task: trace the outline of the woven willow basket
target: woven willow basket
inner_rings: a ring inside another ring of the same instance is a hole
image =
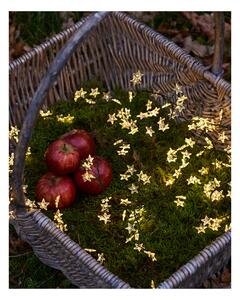
[[[224,124],[230,137],[230,84],[210,72],[197,61],[172,42],[143,24],[120,12],[107,13],[101,12],[90,16],[35,48],[10,64],[10,126],[18,126],[21,130],[17,147],[15,153],[15,161],[12,186],[14,193],[14,206],[16,218],[11,221],[21,238],[29,243],[37,256],[43,263],[60,270],[76,286],[82,288],[130,288],[129,285],[107,270],[65,234],[60,231],[49,218],[37,210],[25,210],[24,205],[24,195],[22,190],[24,163],[25,154],[38,113],[42,106],[48,107],[60,100],[67,99],[72,99],[74,92],[85,82],[94,77],[101,81],[112,91],[116,86],[126,90],[130,88],[129,84],[132,74],[138,70],[144,73],[142,89],[157,90],[161,94],[166,96],[173,91],[176,83],[182,86],[184,92],[188,98],[188,105],[185,111],[185,117],[196,115],[217,119],[221,108],[223,110]],[[218,238],[178,270],[169,278],[159,284],[157,288],[186,288],[199,287],[205,280],[218,271],[229,261],[231,252],[231,239],[229,231]]]

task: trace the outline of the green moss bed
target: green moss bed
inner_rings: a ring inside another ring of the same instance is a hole
[[[124,107],[130,108],[133,119],[142,111],[146,111],[146,104],[150,94],[144,91],[137,93],[130,104],[127,93],[119,90],[115,92],[114,97],[121,100],[122,106],[115,102],[102,100],[102,94],[98,95],[96,99],[97,105],[90,105],[80,98],[77,102],[64,100],[50,108],[52,115],[38,118],[30,144],[32,154],[26,159],[25,172],[25,183],[28,187],[28,196],[31,200],[35,199],[34,192],[37,181],[47,170],[43,159],[45,150],[50,143],[61,135],[75,128],[84,129],[92,133],[97,146],[97,155],[103,156],[112,164],[113,172],[113,179],[108,189],[98,196],[90,196],[79,193],[74,205],[70,208],[62,210],[64,222],[69,226],[67,234],[83,248],[96,249],[91,253],[96,259],[98,253],[103,253],[105,258],[103,265],[110,271],[135,288],[149,288],[153,279],[155,286],[166,279],[181,266],[186,263],[217,237],[224,232],[225,224],[229,224],[229,219],[224,220],[217,232],[207,228],[205,233],[198,233],[195,227],[199,226],[206,215],[212,218],[230,215],[230,198],[225,196],[221,201],[211,201],[202,193],[203,185],[193,184],[187,185],[186,180],[191,175],[195,175],[204,183],[216,178],[222,182],[221,188],[226,196],[230,179],[230,168],[215,169],[210,163],[217,159],[227,162],[226,153],[211,149],[198,159],[193,155],[203,150],[203,146],[195,146],[189,150],[192,154],[189,165],[183,169],[183,173],[172,186],[165,186],[166,179],[179,166],[181,158],[175,163],[167,163],[166,154],[169,148],[175,149],[185,144],[184,139],[191,136],[185,121],[177,124],[173,120],[169,122],[170,129],[163,132],[158,130],[157,122],[160,116],[145,119],[138,122],[139,132],[133,135],[129,135],[127,129],[122,129],[118,122],[112,126],[108,121],[108,115]],[[138,173],[142,171],[151,176],[151,183],[139,186],[139,193],[131,194],[128,188],[131,183],[137,183],[137,177],[132,176],[128,181],[120,180],[119,174],[125,172],[128,165],[134,165]],[[129,236],[127,231],[129,211],[145,206],[142,219],[138,226],[140,236],[138,241],[125,242]],[[100,221],[98,217],[101,213],[101,199],[111,196],[110,205],[111,222],[106,224]],[[118,156],[117,151],[118,147],[112,144],[118,139],[122,139],[131,145],[129,152],[124,156]],[[157,261],[153,261],[143,252],[134,250],[135,243],[143,243],[145,249],[155,253]],[[176,195],[186,196],[184,207],[178,206],[174,202]],[[57,120],[58,115],[66,116],[69,114],[75,118],[70,122],[63,122]],[[210,166],[210,173],[201,177],[198,171],[202,166]],[[152,126],[155,132],[152,137],[146,134],[145,126]],[[127,206],[120,205],[120,198],[128,198],[132,203]],[[44,211],[52,220],[54,211]],[[122,213],[126,209],[126,219],[122,221]],[[157,105],[153,103],[153,109]]]

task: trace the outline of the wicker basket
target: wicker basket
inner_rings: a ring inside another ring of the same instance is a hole
[[[227,133],[230,137],[231,112],[230,103],[230,84],[210,72],[197,61],[172,42],[143,24],[120,12],[115,12],[108,14],[101,12],[90,16],[35,48],[10,64],[10,126],[17,126],[21,128],[19,140],[15,155],[15,161],[13,178],[14,206],[16,217],[12,222],[21,238],[29,243],[40,260],[51,267],[61,270],[68,279],[75,285],[81,288],[130,288],[129,284],[124,282],[105,268],[66,235],[59,230],[49,218],[37,210],[27,211],[24,207],[24,197],[22,189],[24,164],[24,157],[39,110],[43,105],[47,107],[60,100],[72,98],[74,92],[80,87],[82,82],[88,81],[94,77],[103,82],[111,90],[118,86],[124,89],[130,89],[129,82],[134,71],[139,70],[144,74],[142,89],[157,90],[162,94],[167,95],[174,89],[176,83],[180,84],[188,98],[188,105],[185,111],[185,117],[190,117],[196,114],[217,119],[222,108]],[[202,282],[221,269],[229,260],[231,252],[231,233],[227,232],[221,236],[178,270],[167,280],[159,284],[157,288],[182,288],[199,287]]]

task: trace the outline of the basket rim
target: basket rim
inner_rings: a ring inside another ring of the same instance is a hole
[[[26,232],[22,232],[21,228],[16,224],[20,221],[29,219],[34,222],[38,226],[40,230],[43,230],[53,236],[61,245],[67,252],[75,257],[87,268],[97,277],[108,285],[115,288],[121,288],[128,289],[132,287],[129,284],[110,271],[103,265],[99,262],[78,243],[72,239],[69,235],[61,231],[50,218],[43,213],[37,209],[31,210],[18,212],[16,218],[12,221],[12,225],[16,227],[18,230],[22,239],[29,243],[27,235],[26,237]],[[30,242],[30,244],[36,256],[44,263],[44,259],[42,254],[39,255],[38,252]],[[61,270],[67,278],[68,277],[62,269]]]
[[[9,63],[9,71],[12,71],[17,68],[21,65],[25,63],[27,61],[31,59],[36,55],[41,53],[41,51],[46,49],[50,47],[60,40],[64,37],[68,37],[68,35],[72,34],[86,21],[89,16],[83,18],[82,19],[66,29],[65,29],[54,35],[50,38],[35,46],[30,50],[19,57],[15,59]]]
[[[49,233],[54,233],[54,237],[64,246],[67,251],[81,260],[84,265],[103,281],[115,288],[132,289],[133,287],[113,273],[104,266],[97,262],[96,259],[76,242],[58,228],[56,226],[50,218],[38,210],[32,210],[30,211],[20,212],[17,219],[31,219],[38,225],[40,229],[43,229]],[[202,267],[207,263],[208,259],[217,255],[225,247],[231,250],[231,229],[216,238],[210,243],[205,246],[199,253],[179,267],[178,269],[162,282],[157,283],[157,289],[170,289],[178,287],[187,279],[192,276]],[[35,254],[41,261],[41,256],[38,255],[33,248]],[[16,225],[17,220],[12,221],[12,225]],[[22,233],[20,229],[20,236]],[[66,277],[68,276],[63,272]],[[92,266],[94,262],[94,268]],[[19,228],[17,224],[17,228]]]

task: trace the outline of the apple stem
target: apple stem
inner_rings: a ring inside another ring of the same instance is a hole
[[[52,185],[55,185],[56,181],[56,177],[55,176],[51,176],[51,181]]]
[[[67,147],[66,143],[64,143],[63,146],[63,148],[62,148],[64,152],[66,152],[68,148]]]

